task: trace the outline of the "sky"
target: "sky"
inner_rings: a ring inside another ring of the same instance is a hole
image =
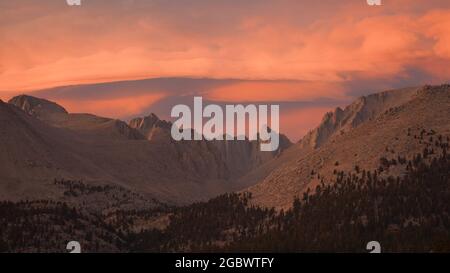
[[[36,94],[57,101],[73,112],[86,112],[123,119],[154,112],[166,118],[172,105],[192,99],[193,95],[203,95],[207,101],[221,103],[276,103],[281,105],[281,130],[295,141],[320,122],[324,113],[338,106],[344,106],[358,96],[393,88],[449,82],[450,74],[450,0],[382,0],[383,6],[368,6],[365,0],[329,0],[317,1],[295,0],[83,0],[80,7],[69,7],[64,0],[0,0],[0,98],[4,100],[21,93]],[[73,86],[69,88],[54,88],[68,85]]]

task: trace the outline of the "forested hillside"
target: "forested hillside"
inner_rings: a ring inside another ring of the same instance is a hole
[[[384,252],[431,252],[450,251],[450,170],[449,139],[430,130],[422,130],[420,135],[409,136],[424,145],[423,151],[412,158],[404,158],[395,154],[388,158],[380,158],[379,168],[372,170],[366,170],[356,166],[352,172],[343,172],[336,166],[334,181],[323,181],[314,191],[309,191],[294,200],[292,208],[285,211],[251,205],[251,193],[236,193],[223,195],[206,202],[201,202],[182,207],[160,206],[143,210],[110,209],[102,213],[89,212],[61,202],[42,201],[0,202],[0,251],[5,252],[66,252],[65,245],[68,241],[76,240],[80,242],[85,252],[124,251],[128,252],[241,251],[350,252],[364,252],[367,241],[380,241]],[[389,168],[405,165],[406,174],[395,177],[388,175]]]

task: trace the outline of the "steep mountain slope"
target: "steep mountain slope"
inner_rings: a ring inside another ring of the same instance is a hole
[[[403,88],[405,89],[392,90],[361,97],[351,104],[343,109],[339,107],[332,112],[327,113],[323,118],[321,124],[316,128],[308,133],[301,141],[302,146],[309,146],[313,148],[317,148],[324,144],[329,138],[336,134],[342,134],[375,117],[389,109],[401,105],[410,100],[417,93],[417,88]]]
[[[392,90],[361,97],[351,104],[343,109],[338,107],[332,112],[325,114],[319,126],[308,133],[296,144],[285,150],[280,156],[265,162],[250,172],[239,178],[239,184],[251,186],[263,180],[274,170],[286,164],[294,164],[295,161],[306,156],[328,141],[333,136],[342,134],[373,118],[389,109],[400,105],[411,99],[419,88],[414,87],[412,88],[405,88],[397,90]]]
[[[80,118],[76,115],[59,112],[49,113],[44,119],[40,119],[39,111],[24,112],[17,107],[2,102],[0,106],[0,136],[2,145],[0,152],[1,165],[0,194],[4,199],[16,200],[28,198],[49,199],[68,199],[61,194],[67,189],[54,185],[53,180],[82,181],[88,185],[95,186],[109,185],[148,195],[149,199],[157,198],[165,202],[184,203],[206,198],[229,190],[230,186],[224,179],[225,167],[217,156],[204,148],[205,143],[193,143],[197,149],[183,150],[161,142],[155,143],[142,139],[127,138],[120,129],[114,121],[89,115]],[[126,131],[133,130],[142,136],[139,132],[124,123],[120,123]],[[96,202],[96,200],[86,200],[82,197],[83,201]],[[78,201],[70,198],[74,202]]]
[[[23,95],[10,100],[9,104],[1,103],[2,111],[0,129],[2,133],[2,149],[0,154],[3,164],[0,194],[9,199],[38,198],[61,198],[65,201],[101,203],[100,201],[108,203],[107,199],[95,194],[73,198],[73,196],[61,196],[68,191],[63,185],[77,185],[79,180],[82,188],[111,186],[114,190],[104,194],[117,195],[129,191],[146,196],[150,200],[157,199],[165,202],[183,204],[206,199],[228,191],[239,190],[246,186],[236,183],[238,177],[248,172],[253,168],[278,155],[282,150],[271,153],[260,153],[257,142],[241,141],[212,142],[204,141],[173,141],[170,135],[171,124],[153,115],[133,120],[128,124],[123,121],[99,117],[89,114],[70,114],[61,106],[46,100]],[[286,148],[291,143],[283,138],[282,149]],[[53,183],[61,180],[65,183]],[[105,206],[98,204],[94,206]]]
[[[288,150],[279,158],[266,163],[274,168],[259,184],[249,188],[253,195],[257,204],[268,206],[285,207],[289,206],[295,196],[299,196],[309,188],[314,189],[319,183],[322,178],[330,178],[335,171],[348,171],[363,168],[369,170],[376,169],[382,158],[389,158],[394,153],[399,154],[403,157],[411,157],[422,150],[423,146],[412,141],[407,135],[419,135],[425,131],[432,131],[446,136],[450,135],[450,85],[429,86],[388,91],[360,98],[356,102],[342,110],[338,109],[333,113],[325,115],[322,124],[293,147]],[[397,175],[405,171],[399,167],[395,167],[382,171],[379,175]],[[258,178],[262,176],[260,171],[255,170],[253,174]]]
[[[55,178],[64,177],[69,179],[81,176],[72,174],[82,174],[93,178],[106,175],[87,159],[80,155],[79,150],[81,143],[76,136],[67,131],[52,127],[30,116],[14,106],[0,102],[0,147],[0,190],[0,195],[7,199],[22,198],[26,196],[35,197],[45,197],[54,195],[54,189],[45,187]]]

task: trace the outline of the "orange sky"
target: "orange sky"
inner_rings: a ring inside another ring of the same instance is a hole
[[[326,1],[278,0],[246,0],[240,1],[218,0],[192,0],[178,1],[156,0],[113,1],[101,0],[85,0],[81,7],[68,7],[63,0],[41,0],[38,4],[32,0],[0,1],[0,98],[5,99],[15,94],[56,86],[162,77],[180,77],[226,79],[253,79],[257,82],[237,82],[208,89],[205,95],[209,100],[237,102],[265,101],[310,103],[306,109],[303,103],[295,112],[302,113],[308,110],[318,114],[331,107],[317,104],[316,100],[325,98],[348,102],[355,96],[388,88],[430,83],[448,82],[450,74],[450,0],[383,0],[382,7],[369,7],[364,0]],[[72,111],[89,111],[100,114],[122,117],[139,114],[157,101],[169,97],[185,95],[203,90],[181,90],[177,93],[153,89],[138,95],[125,91],[119,96],[90,100],[87,93],[79,94],[76,100],[59,97]],[[116,111],[112,110],[115,105],[123,105]]]

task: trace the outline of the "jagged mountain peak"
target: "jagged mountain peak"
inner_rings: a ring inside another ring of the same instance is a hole
[[[153,140],[156,136],[164,138],[168,138],[168,134],[170,133],[171,123],[167,121],[159,119],[158,115],[152,113],[145,117],[140,117],[132,119],[128,124],[131,128],[138,130],[142,134],[149,140]]]
[[[146,130],[150,129],[154,127],[160,127],[169,128],[171,123],[160,119],[156,114],[152,113],[151,114],[145,117],[140,117],[132,119],[129,123],[130,127],[142,130]]]
[[[300,141],[300,145],[305,146],[309,146],[313,148],[318,148],[324,144],[332,135],[343,133],[355,128],[366,121],[374,118],[389,109],[400,105],[410,100],[426,87],[414,87],[395,90],[391,90],[359,97],[352,103],[343,109],[338,107],[333,111],[326,113],[318,127],[311,131]]]

